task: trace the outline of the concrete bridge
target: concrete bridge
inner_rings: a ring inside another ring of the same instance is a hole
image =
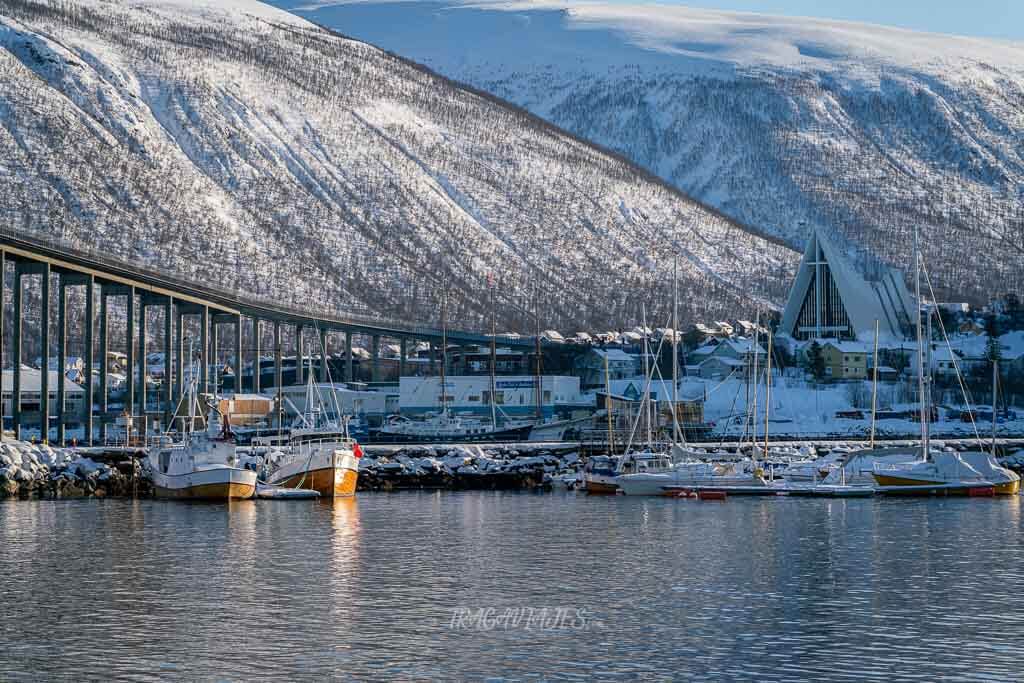
[[[282,384],[282,328],[294,326],[296,358],[305,357],[304,344],[309,335],[320,336],[315,351],[324,350],[318,368],[321,381],[327,380],[328,340],[332,332],[344,334],[345,382],[353,379],[353,335],[370,336],[372,380],[379,380],[381,338],[395,339],[400,343],[399,373],[405,373],[409,341],[441,342],[442,331],[438,328],[418,326],[368,315],[340,316],[267,302],[209,284],[190,281],[174,273],[113,258],[83,244],[74,244],[52,237],[0,228],[0,274],[6,273],[6,262],[14,263],[12,345],[7,351],[13,368],[19,368],[24,346],[24,284],[28,278],[39,277],[42,298],[38,334],[43,357],[39,398],[38,423],[44,439],[50,433],[51,415],[56,418],[57,442],[65,443],[65,374],[67,351],[68,289],[81,286],[85,291],[85,331],[85,403],[88,408],[83,431],[91,444],[95,431],[93,406],[98,406],[102,426],[111,420],[108,385],[109,301],[123,299],[125,311],[126,365],[139,373],[127,372],[124,409],[137,416],[155,414],[162,416],[163,424],[167,425],[182,394],[185,356],[183,329],[188,316],[199,320],[200,392],[212,388],[209,374],[211,349],[219,349],[217,336],[220,326],[230,327],[237,385],[241,389],[243,325],[251,326],[254,341],[251,355],[254,371],[250,390],[260,392],[260,342],[265,325],[272,325],[276,387]],[[157,406],[147,404],[146,377],[147,326],[145,311],[152,308],[163,309],[163,350],[166,374]],[[25,422],[21,372],[13,372],[12,423],[19,439]],[[448,342],[461,345],[491,344],[491,337],[476,331],[448,330]],[[51,338],[51,275],[55,275],[58,293],[56,355]],[[532,350],[534,337],[497,337],[498,345]],[[49,361],[55,357],[57,369],[56,406],[50,406]],[[99,302],[98,349],[94,335],[97,294]],[[0,358],[6,337],[0,315]],[[0,312],[8,304],[0,286]],[[303,366],[298,363],[296,381],[303,382]],[[98,382],[91,382],[99,356]]]

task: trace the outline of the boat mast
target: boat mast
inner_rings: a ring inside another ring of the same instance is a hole
[[[678,412],[678,299],[677,259],[673,259],[673,301],[672,338],[672,400],[673,422],[673,445],[685,440],[685,436],[679,426]]]
[[[605,383],[606,393],[606,407],[607,419],[609,456],[614,455],[613,426],[613,403],[610,388],[610,378],[608,354],[608,350],[606,348],[604,358]]]
[[[446,404],[446,381],[447,359],[447,335],[446,331],[447,317],[447,290],[446,287],[442,289],[442,303],[441,307],[442,329],[442,360],[440,372],[440,391],[439,400],[442,416],[446,415],[447,411]]]
[[[648,448],[651,449],[653,445],[650,403],[650,383],[651,379],[649,369],[649,344],[645,304],[642,304],[643,348],[643,367],[645,382],[645,386],[641,408],[644,413]]]
[[[752,432],[752,457],[756,448],[758,439],[756,430],[757,426],[759,381],[759,369],[758,365],[759,355],[759,342],[760,312],[759,307],[756,312],[754,334],[753,342],[750,349],[754,357],[752,369],[753,389],[752,406],[748,406],[750,420]]]
[[[496,332],[495,309],[495,281],[493,273],[488,273],[488,283],[490,291],[491,324],[490,372],[490,399],[492,423],[492,428],[497,429],[497,414],[495,394],[496,394]]]
[[[767,354],[766,377],[766,396],[764,410],[764,457],[767,461],[768,456],[769,442],[769,420],[771,393],[771,374],[772,364],[773,338],[770,328],[767,333]]]
[[[543,420],[542,391],[541,340],[541,336],[539,316],[539,292],[535,285],[534,294],[535,341],[535,395],[536,417],[539,423]]]
[[[918,385],[920,409],[922,452],[925,459],[929,459],[929,432],[925,390],[923,334],[921,315],[922,302],[920,281],[921,277],[921,258],[919,240],[919,229],[915,223],[914,234],[914,241],[915,295],[916,305],[915,328],[917,344]]]
[[[877,400],[878,364],[878,347],[879,325],[879,320],[875,319],[875,326],[874,344],[873,355],[873,368],[872,391],[872,406],[870,436],[870,448],[875,448]]]
[[[998,393],[998,361],[993,359],[992,392],[993,390],[992,403],[992,457],[996,459],[997,417],[997,410],[998,404],[997,399]]]

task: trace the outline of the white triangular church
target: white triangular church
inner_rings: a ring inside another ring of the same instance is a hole
[[[829,338],[869,341],[873,339],[877,319],[880,339],[902,340],[909,334],[914,306],[902,271],[885,265],[876,259],[848,247],[844,250],[824,230],[816,229],[809,239],[796,279],[783,314],[780,330],[798,340]]]

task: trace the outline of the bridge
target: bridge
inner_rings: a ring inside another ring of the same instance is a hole
[[[0,228],[0,274],[5,273],[8,261],[14,266],[12,343],[8,352],[16,369],[24,356],[24,285],[29,278],[38,277],[41,296],[38,331],[42,352],[37,423],[44,439],[48,439],[52,417],[56,418],[57,442],[66,442],[67,402],[64,374],[67,362],[68,290],[77,287],[84,288],[85,405],[84,430],[86,443],[92,444],[95,435],[94,406],[98,405],[102,431],[111,420],[109,347],[111,299],[123,301],[126,346],[124,410],[138,416],[159,415],[167,426],[183,392],[185,324],[190,317],[198,318],[199,391],[211,391],[210,355],[218,349],[218,330],[223,325],[230,327],[237,389],[241,391],[243,325],[253,331],[251,391],[260,392],[261,339],[265,324],[272,326],[275,386],[283,385],[282,328],[294,327],[295,358],[305,358],[304,345],[309,334],[320,337],[315,347],[320,354],[317,370],[321,381],[327,381],[330,334],[344,334],[344,381],[354,380],[353,335],[370,336],[371,380],[379,381],[381,339],[392,339],[400,342],[399,373],[405,375],[409,342],[430,342],[432,347],[443,339],[441,328],[417,326],[366,314],[341,315],[312,311],[257,299],[244,293],[186,279],[180,275],[157,267],[120,260],[95,248],[46,235]],[[147,353],[149,337],[146,312],[151,307],[163,310],[162,338],[165,376],[157,406],[147,403]],[[16,436],[20,439],[26,419],[22,372],[12,372],[11,417]],[[447,341],[461,346],[491,344],[491,337],[478,331],[447,330]],[[533,337],[497,336],[496,343],[506,348],[533,349],[537,341]],[[51,353],[51,288],[55,280],[57,292],[57,327],[56,354]],[[51,407],[49,361],[55,358],[57,369],[56,405]],[[4,317],[0,314],[0,359],[5,349]],[[303,363],[296,363],[296,382],[304,382]],[[6,293],[0,285],[0,313],[6,308]],[[92,380],[98,355],[98,383]]]

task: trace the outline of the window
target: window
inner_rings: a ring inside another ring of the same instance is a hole
[[[551,403],[551,391],[547,390],[543,392],[543,403]]]
[[[480,400],[480,396],[472,395],[471,395],[467,397],[467,401],[470,402],[479,402]]]
[[[505,397],[503,391],[496,391],[494,394],[494,403],[497,405],[501,405],[505,403]],[[483,398],[482,402],[486,405],[491,405],[491,391],[483,391]]]

